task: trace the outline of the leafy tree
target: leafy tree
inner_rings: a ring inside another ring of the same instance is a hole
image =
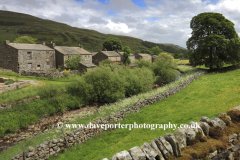
[[[78,56],[73,56],[72,58],[67,60],[66,63],[67,66],[66,69],[77,70],[78,68],[78,62],[82,61],[81,60],[81,55],[76,55]]]
[[[110,59],[106,59],[102,61],[98,64],[101,66],[104,65],[108,65],[108,66],[113,63],[112,62]]]
[[[190,51],[190,55],[189,57],[190,63],[194,66],[200,65],[204,65],[210,69],[217,68],[222,68],[224,63],[229,64],[237,64],[240,60],[240,41],[237,33],[234,28],[234,23],[227,19],[220,13],[202,13],[192,18],[190,25],[193,31],[191,36],[186,43],[187,47]]]
[[[171,81],[176,79],[177,75],[177,71],[176,73],[175,68],[174,60],[173,56],[167,53],[160,53],[154,62],[153,66],[152,64],[152,69],[155,74],[156,78],[157,76],[157,82],[155,82],[159,84],[163,83],[167,83]]]
[[[36,44],[37,43],[37,39],[33,38],[30,36],[24,36],[16,38],[13,42],[16,43],[25,43]]]
[[[136,60],[135,62],[139,68],[144,68],[142,67],[151,68],[152,64],[149,60],[146,60],[141,58],[140,60]]]
[[[151,49],[152,55],[157,55],[163,52],[162,48],[161,50],[157,45],[156,47],[152,47]]]
[[[120,39],[118,38],[112,37],[110,37],[106,39],[103,44],[103,49],[105,49],[105,47],[108,51],[121,50],[122,48],[122,44]]]
[[[125,64],[126,65],[131,63],[131,60],[129,58],[131,51],[131,49],[130,48],[126,46],[126,47],[123,48],[123,53],[124,51],[123,56],[123,64]]]

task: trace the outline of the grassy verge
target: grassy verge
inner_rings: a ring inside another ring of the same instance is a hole
[[[180,70],[186,73],[182,78],[163,87],[144,93],[136,95],[132,97],[127,98],[117,102],[110,105],[102,106],[97,113],[90,113],[85,115],[77,116],[79,117],[74,117],[70,123],[88,124],[91,120],[92,121],[101,117],[105,117],[117,112],[123,109],[135,104],[137,101],[154,96],[155,95],[160,94],[173,87],[176,86],[194,74],[195,73],[200,71],[192,67],[186,66],[179,66]],[[57,130],[53,130],[53,131],[48,132],[38,136],[33,139],[29,140],[26,142],[21,142],[15,146],[14,146],[6,152],[0,154],[0,159],[2,158],[6,158],[10,159],[13,156],[20,153],[23,144],[24,145],[26,149],[29,145],[34,147],[45,141],[53,139],[57,137],[60,137],[61,133],[57,132]]]
[[[142,109],[140,112],[129,115],[120,123],[125,124],[132,124],[135,122],[138,124],[167,124],[170,122],[173,124],[185,124],[191,121],[198,121],[203,116],[212,117],[216,117],[217,113],[224,112],[229,108],[240,104],[240,70],[236,70],[231,72],[221,73],[212,73],[201,77],[192,83],[187,87],[169,98]],[[130,149],[135,146],[141,146],[142,144],[160,136],[163,136],[167,133],[174,133],[174,130],[170,129],[165,130],[161,129],[149,130],[151,129],[132,129],[131,131],[127,129],[119,129],[102,133],[100,137],[96,137],[84,143],[75,146],[63,154],[59,154],[58,157],[52,157],[49,159],[85,159],[83,160],[94,159],[98,160],[105,157],[110,158],[115,154],[121,151]]]
[[[34,80],[37,84],[38,82],[38,86],[36,86],[32,85],[17,89],[12,91],[6,92],[0,95],[0,104],[10,102],[32,97],[37,96],[39,92],[42,88],[43,87],[41,86],[46,84],[50,86],[55,86],[61,90],[66,89],[66,83],[70,83],[70,79],[77,77],[79,75],[70,75],[67,77],[50,79],[48,78],[39,77],[27,76],[22,76],[16,73],[12,72],[4,72],[0,71],[0,77],[22,80]]]

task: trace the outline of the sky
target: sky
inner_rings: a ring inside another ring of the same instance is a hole
[[[192,17],[204,12],[211,12],[220,13],[235,24],[235,29],[240,36],[240,0],[0,0],[0,10],[4,10],[29,14],[40,18],[53,20],[59,22],[65,23],[71,26],[75,27],[95,30],[107,34],[124,35],[139,38],[143,40],[158,43],[172,43],[186,48],[186,42],[191,35],[190,20],[191,22]]]

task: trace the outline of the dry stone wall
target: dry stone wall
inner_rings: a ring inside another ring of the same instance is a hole
[[[31,71],[21,71],[21,75],[28,76],[42,77],[51,78],[60,78],[64,77],[64,72],[54,72],[38,71],[33,71],[35,72]],[[78,70],[71,70],[69,74],[78,74]]]
[[[23,159],[23,155],[26,155],[26,160],[48,159],[50,155],[53,155],[65,150],[75,145],[75,144],[84,142],[91,138],[96,136],[105,130],[101,128],[85,128],[80,128],[73,131],[72,132],[68,131],[62,136],[60,138],[51,140],[52,141],[46,141],[39,145],[34,148],[30,146],[27,152],[23,154],[23,152],[16,156],[12,157],[12,160],[18,160]],[[185,81],[177,86],[172,88],[165,92],[156,96],[137,102],[134,106],[130,106],[129,108],[121,110],[121,111],[106,118],[102,118],[91,123],[94,124],[112,124],[124,119],[124,116],[129,113],[133,113],[136,112],[142,108],[164,99],[176,93],[187,86],[193,81],[206,73],[202,72],[195,75],[189,78]],[[153,148],[157,149],[157,147],[161,144],[162,148],[166,148],[162,154],[162,158],[170,157],[174,154],[181,155],[181,151],[178,145],[175,144],[177,141],[172,134],[168,136],[170,142],[163,138],[159,138],[158,140],[154,140],[151,145],[145,144],[141,148],[137,147],[133,150],[131,155],[135,153],[135,156],[142,155],[143,158],[147,153],[149,153],[148,157],[155,157],[161,153],[162,153],[161,148],[155,153]],[[119,158],[126,156],[131,159],[130,153],[126,151],[115,156]],[[173,143],[176,145],[172,148]],[[144,150],[144,153],[139,152]],[[175,148],[178,148],[177,152]]]
[[[13,90],[24,87],[30,85],[30,81],[19,81],[17,82],[12,83],[14,84],[5,85],[1,85],[0,88],[0,94],[2,94],[4,92]],[[7,81],[9,79],[1,78],[0,82],[1,80],[3,83]]]
[[[132,148],[127,151],[125,150],[120,152],[113,156],[110,160],[150,160],[148,159],[157,160],[164,160],[175,159],[178,157],[182,157],[182,149],[197,142],[205,142],[209,139],[207,137],[213,138],[217,139],[223,137],[223,131],[226,126],[230,126],[231,123],[240,123],[240,106],[236,106],[238,107],[231,108],[225,113],[219,113],[217,118],[213,118],[203,117],[197,122],[190,122],[189,125],[184,128],[180,128],[173,134],[166,134],[165,137],[161,137],[161,136],[157,139],[152,140],[149,144],[145,142],[141,147],[136,146]],[[225,160],[235,160],[239,158],[240,154],[240,133],[235,133],[230,135],[228,139],[228,147],[224,149],[220,147],[216,150],[207,154],[205,154],[201,157],[196,157],[198,155],[192,154],[190,159],[198,160],[202,159]],[[191,128],[190,126],[196,123],[201,127],[197,128]],[[101,160],[109,160],[105,158]]]

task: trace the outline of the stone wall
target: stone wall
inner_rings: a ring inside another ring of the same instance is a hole
[[[15,72],[18,72],[18,50],[6,44],[2,45],[4,46],[0,46],[0,67],[5,69],[9,69]]]
[[[223,130],[228,126],[232,126],[231,123],[240,123],[240,106],[236,106],[238,107],[231,108],[225,113],[218,113],[217,118],[211,118],[203,117],[197,122],[190,122],[188,126],[184,128],[180,128],[173,134],[166,134],[165,137],[160,137],[151,141],[151,143],[146,142],[140,147],[136,146],[132,148],[127,151],[125,150],[114,155],[110,160],[135,160],[139,159],[143,160],[152,159],[163,160],[174,159],[178,157],[183,157],[182,150],[188,146],[190,146],[198,142],[207,142],[211,138],[217,139],[221,139],[224,133]],[[228,136],[227,143],[226,147],[216,145],[217,149],[213,151],[204,149],[204,154],[200,157],[196,153],[192,153],[187,157],[185,154],[185,159],[211,159],[218,160],[222,159],[227,160],[234,160],[239,157],[240,153],[240,142],[239,144],[240,137],[240,133],[235,133]],[[192,128],[189,126],[198,124],[200,127],[198,128]],[[230,129],[226,131],[228,135]],[[105,158],[101,160],[109,160]]]
[[[64,77],[64,71],[60,72],[54,72],[38,71],[33,71],[35,72],[31,71],[22,71],[20,74],[24,76],[32,76],[39,77],[54,78],[60,78]],[[78,74],[78,70],[72,70],[71,69],[70,74]]]
[[[87,128],[80,128],[73,131],[72,132],[68,131],[62,136],[60,138],[51,140],[52,141],[46,141],[39,145],[34,148],[30,146],[25,154],[28,160],[47,159],[48,159],[50,155],[52,155],[56,154],[61,151],[63,151],[75,145],[75,144],[84,142],[93,137],[94,137],[104,131],[104,129],[100,128],[89,128],[85,127]],[[96,124],[112,124],[124,119],[125,114],[132,113],[136,112],[142,108],[169,97],[169,96],[173,95],[190,84],[191,82],[195,80],[199,77],[205,74],[204,72],[196,74],[192,77],[188,78],[187,80],[175,87],[163,93],[153,97],[137,102],[134,106],[130,106],[129,108],[125,109],[122,110],[117,113],[110,116],[104,119],[102,118],[91,123]],[[12,160],[17,160],[22,159],[23,155],[23,153],[20,154],[13,157],[12,156]]]
[[[17,82],[12,83],[14,84],[5,85],[1,85],[0,88],[0,94],[2,94],[4,92],[13,90],[24,87],[30,85],[30,81],[19,81]]]

